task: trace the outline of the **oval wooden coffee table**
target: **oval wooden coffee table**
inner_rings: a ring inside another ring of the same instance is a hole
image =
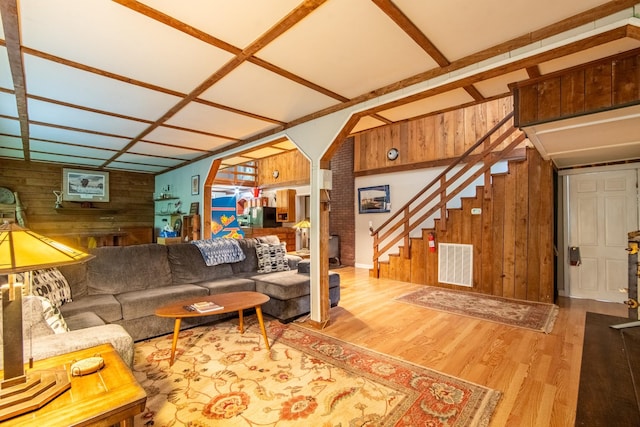
[[[154,314],[160,317],[170,317],[175,319],[173,338],[171,351],[170,366],[174,361],[175,353],[182,319],[185,318],[206,316],[231,312],[238,311],[239,315],[239,330],[241,334],[244,332],[243,309],[255,308],[261,331],[264,338],[267,351],[270,347],[264,324],[261,305],[269,301],[270,297],[261,293],[249,291],[238,292],[224,293],[206,296],[196,297],[178,301],[156,309]],[[195,310],[191,311],[184,308],[198,302],[213,302],[223,307],[222,309],[204,313],[199,312]]]

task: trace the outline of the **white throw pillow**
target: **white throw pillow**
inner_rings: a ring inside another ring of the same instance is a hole
[[[71,289],[64,275],[56,268],[48,268],[46,269],[36,270],[32,272],[32,294],[38,296],[43,297],[48,299],[55,308],[59,307],[66,302],[71,302],[72,300]]]
[[[256,253],[258,260],[258,273],[267,273],[277,271],[285,271],[290,269],[286,257],[286,246],[284,243],[274,244],[257,243],[256,246]]]

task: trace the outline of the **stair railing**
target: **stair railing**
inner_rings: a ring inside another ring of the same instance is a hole
[[[379,260],[381,256],[394,247],[403,239],[405,257],[409,258],[410,238],[410,233],[439,211],[442,222],[446,220],[446,204],[475,181],[480,176],[488,172],[492,166],[503,159],[512,151],[525,140],[526,136],[523,132],[502,150],[497,152],[493,151],[517,130],[513,125],[509,127],[492,142],[489,142],[492,136],[514,117],[512,112],[506,116],[430,182],[394,214],[376,229],[371,228],[370,233],[373,237],[373,270],[375,277],[379,277]],[[482,143],[485,147],[480,154],[472,157],[471,155]],[[465,164],[453,176],[447,177],[459,164]],[[471,173],[463,182],[459,183],[462,178]]]

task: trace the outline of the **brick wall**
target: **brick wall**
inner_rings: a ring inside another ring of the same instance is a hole
[[[331,159],[332,183],[329,225],[329,229],[330,235],[335,235],[339,236],[340,244],[340,260],[341,264],[351,266],[355,265],[355,217],[354,206],[355,202],[354,185],[354,142],[352,137],[344,141]]]

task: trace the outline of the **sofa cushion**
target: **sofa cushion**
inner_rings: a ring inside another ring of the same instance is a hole
[[[252,276],[256,284],[256,291],[266,294],[273,298],[284,300],[291,299],[310,294],[310,275],[300,274],[295,271],[284,271],[272,273],[265,275],[260,275]],[[339,274],[333,272],[329,272],[329,288],[340,286],[340,278]]]
[[[72,301],[71,289],[64,275],[56,268],[46,268],[48,269],[33,270],[31,281],[33,294],[48,299],[54,307],[60,307],[63,303]]]
[[[85,312],[70,316],[65,316],[65,320],[67,324],[70,331],[83,329],[92,327],[105,325],[105,323],[99,316],[92,312]]]
[[[164,305],[181,300],[199,296],[204,296],[208,295],[208,290],[199,286],[188,284],[182,285],[174,285],[166,287],[152,288],[140,291],[136,291],[128,292],[116,295],[116,299],[120,302],[124,320],[140,318],[146,316],[151,316],[155,314],[155,309]]]
[[[64,276],[71,289],[71,299],[84,296],[88,294],[86,279],[87,265],[86,263],[81,263],[79,264],[75,264],[64,266],[59,266],[58,269]]]
[[[224,277],[232,276],[233,272],[230,264],[222,264],[214,266],[207,266],[198,248],[195,245],[184,243],[167,246],[168,255],[172,276],[173,284],[187,284],[218,279]]]
[[[258,273],[268,273],[278,271],[284,271],[289,270],[289,265],[286,258],[286,247],[283,243],[271,244],[258,243],[256,246],[256,252],[258,259]]]
[[[84,297],[75,299],[75,300],[60,307],[61,313],[66,317],[76,315],[88,311],[93,312],[106,322],[109,323],[122,319],[122,313],[120,304],[113,295],[88,295]]]
[[[143,244],[139,245],[112,247],[100,247],[90,250],[97,257],[87,262],[87,278],[89,295],[104,294],[117,294],[130,291],[142,290],[151,287],[155,288],[172,285],[171,272],[167,255],[167,245]]]
[[[238,240],[238,242],[245,255],[245,260],[237,263],[232,263],[231,266],[234,274],[245,273],[253,273],[257,272],[258,264],[258,260],[255,249],[258,241],[252,238],[242,239]]]
[[[251,291],[255,291],[255,281],[251,279],[234,276],[231,277],[209,281],[205,281],[197,283],[198,286],[201,286],[207,289],[210,295],[230,292]]]

